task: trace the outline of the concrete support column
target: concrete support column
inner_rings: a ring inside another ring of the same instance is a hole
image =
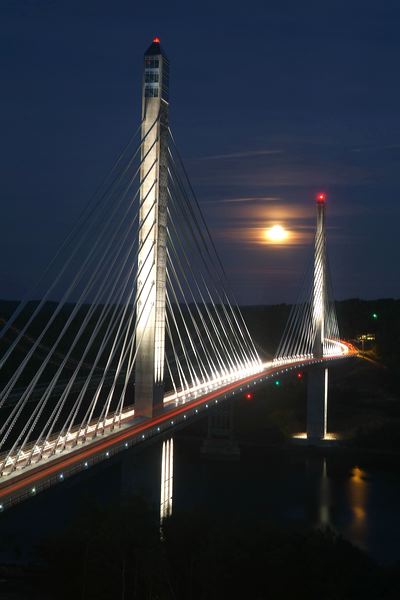
[[[325,438],[327,430],[327,411],[328,389],[328,369],[320,365],[316,365],[311,367],[308,373],[307,400],[307,438],[311,441],[319,441]]]
[[[234,406],[233,402],[229,402],[221,404],[210,413],[208,420],[208,432],[207,437],[204,441],[201,450],[202,454],[211,458],[236,459],[240,458],[240,449],[234,437]]]

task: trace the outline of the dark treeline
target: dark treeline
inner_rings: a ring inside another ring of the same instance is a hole
[[[354,339],[361,333],[375,333],[377,337],[377,347],[381,355],[393,363],[399,363],[400,351],[398,343],[400,336],[400,299],[392,299],[362,300],[357,298],[335,302],[341,336],[346,339]],[[260,351],[266,355],[273,355],[277,347],[291,308],[291,304],[278,304],[276,305],[244,306],[241,310],[252,336],[256,341]],[[0,331],[6,320],[10,317],[17,306],[18,302],[0,300]],[[36,324],[36,333],[41,331],[48,317],[53,311],[56,304],[49,302],[42,312],[41,317]],[[72,311],[73,304],[66,304],[60,317],[60,321],[64,321],[66,316]],[[26,314],[33,310],[37,303],[33,302],[27,306]],[[377,319],[373,319],[373,314],[377,314]]]
[[[90,499],[81,502],[80,515],[63,523],[63,510],[58,510],[60,527],[36,547],[28,564],[21,563],[15,552],[16,566],[10,561],[0,566],[0,598],[6,600],[58,600],[77,598],[88,600],[140,599],[147,600],[279,600],[295,597],[300,600],[393,600],[400,597],[400,563],[384,567],[329,529],[298,529],[278,527],[266,517],[246,512],[214,515],[201,509],[189,512],[177,512],[160,528],[157,511],[149,509],[141,498],[132,498],[120,504],[102,506]],[[0,548],[10,542],[0,535]]]
[[[134,498],[124,505],[101,508],[89,502],[75,522],[46,541],[39,550],[42,566],[37,570],[34,587],[26,598],[110,600],[133,598],[147,600],[207,600],[234,599],[269,600],[292,598],[308,600],[398,599],[400,591],[400,567],[381,568],[365,554],[329,530],[311,530],[304,532],[280,530],[267,523],[253,522],[251,515],[242,515],[241,519],[234,521],[226,519],[222,522],[200,513],[181,514],[175,515],[165,522],[161,536],[157,515],[139,498]]]
[[[373,333],[376,337],[375,349],[380,359],[386,362],[388,366],[396,368],[400,362],[400,350],[399,346],[400,334],[400,299],[382,299],[372,300],[350,299],[341,301],[335,303],[341,337],[348,340],[355,340],[358,335],[365,333]],[[292,305],[280,304],[279,305],[255,306],[244,306],[242,311],[251,333],[258,345],[267,355],[273,355],[278,345]]]

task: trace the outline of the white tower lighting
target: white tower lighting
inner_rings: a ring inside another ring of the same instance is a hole
[[[326,300],[327,289],[326,284],[326,252],[325,229],[325,212],[326,198],[325,194],[321,193],[316,196],[317,217],[315,241],[314,260],[313,305],[313,326],[315,335],[313,349],[313,358],[322,358],[324,349],[326,309],[327,305]],[[327,427],[328,374],[327,368],[318,364],[310,368],[308,376],[307,403],[307,438],[312,441],[322,440],[326,437]]]
[[[142,146],[141,188],[140,195],[141,206],[139,240],[138,269],[141,269],[137,285],[138,300],[137,305],[136,343],[139,344],[135,368],[135,416],[152,417],[156,408],[162,404],[164,391],[165,317],[166,293],[167,190],[168,178],[168,112],[169,62],[160,45],[160,40],[156,36],[144,56],[144,71],[142,93],[142,139],[146,136]]]

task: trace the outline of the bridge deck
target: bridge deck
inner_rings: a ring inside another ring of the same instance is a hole
[[[264,363],[258,372],[234,381],[185,402],[166,401],[160,412],[150,419],[135,418],[127,420],[116,430],[109,430],[80,444],[74,444],[64,449],[61,453],[42,456],[40,461],[14,470],[0,479],[0,510],[21,501],[55,484],[72,475],[108,458],[117,453],[151,438],[153,438],[184,424],[205,411],[218,402],[233,396],[239,391],[295,369],[304,368],[313,364],[338,360],[357,354],[356,348],[346,343],[347,352],[319,359],[309,358],[302,358]]]

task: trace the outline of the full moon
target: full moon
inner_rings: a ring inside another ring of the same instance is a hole
[[[284,229],[284,227],[280,225],[277,224],[273,226],[272,227],[265,230],[265,237],[270,241],[276,243],[283,242],[288,236],[288,231]]]

